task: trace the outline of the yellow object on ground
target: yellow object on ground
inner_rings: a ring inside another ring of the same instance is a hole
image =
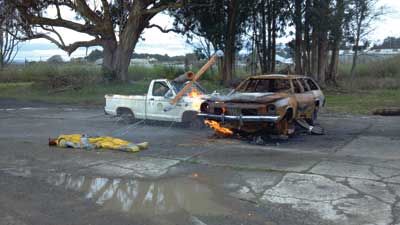
[[[122,139],[114,138],[109,136],[91,137],[83,134],[73,134],[71,135],[60,135],[56,140],[56,145],[60,147],[81,148],[88,149],[101,148],[124,151],[127,152],[136,152],[148,148],[148,142],[138,143],[139,144],[132,143]]]

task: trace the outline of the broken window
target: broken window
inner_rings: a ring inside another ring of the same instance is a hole
[[[169,90],[169,89],[168,85],[164,82],[156,82],[154,83],[153,92],[153,96],[165,96]]]
[[[308,86],[306,81],[304,81],[306,80],[302,78],[300,79],[299,80],[305,92],[311,91],[310,87]]]
[[[307,83],[311,89],[312,90],[319,90],[319,88],[317,84],[312,80],[311,79],[307,79]]]
[[[301,93],[302,91],[301,87],[298,81],[297,80],[293,80],[294,92],[297,93]]]
[[[239,92],[290,92],[291,88],[290,85],[289,80],[285,79],[248,79],[250,80],[243,81],[246,83],[241,84],[237,90]]]

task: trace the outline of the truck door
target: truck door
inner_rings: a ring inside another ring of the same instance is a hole
[[[146,104],[147,104],[147,119],[160,120],[168,121],[177,120],[178,114],[174,108],[164,113],[165,108],[170,105],[170,101],[174,95],[173,91],[165,81],[155,81],[152,88],[151,93],[148,97]]]
[[[305,89],[298,80],[299,79],[293,79],[293,84],[295,92],[295,97],[298,104],[298,108],[297,113],[298,111],[298,117],[305,117],[307,114],[308,116],[313,113],[314,107],[314,97],[312,93],[313,92],[306,91]]]

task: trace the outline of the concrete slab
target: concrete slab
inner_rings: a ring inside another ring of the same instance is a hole
[[[392,174],[396,174],[400,171],[396,170],[383,168],[379,168],[375,169],[380,172],[374,172],[373,167],[374,166],[368,165],[353,164],[346,162],[326,161],[322,161],[312,168],[310,172],[317,174],[335,176],[355,178],[366,179],[376,180],[380,180],[385,177],[389,177],[394,175]]]
[[[129,174],[133,173],[133,170],[125,168],[120,167],[120,166],[109,164],[101,164],[99,165],[98,165],[82,169],[80,170],[83,171],[89,174],[100,175],[108,177],[120,177],[125,176]]]
[[[164,159],[158,158],[140,157],[133,160],[128,160],[116,161],[109,164],[111,166],[116,166],[120,168],[129,169],[134,176],[141,177],[153,177],[151,178],[159,177],[167,173],[169,168],[178,164],[181,161],[175,160]]]
[[[381,201],[373,197],[360,195],[360,193],[345,185],[338,183],[319,175],[309,175],[289,173],[282,180],[279,184],[265,192],[261,199],[265,204],[269,204],[269,202],[292,205],[294,208],[317,213],[325,219],[334,221],[339,224],[389,224],[392,220],[391,205]],[[370,191],[374,192],[376,191],[373,187]]]
[[[310,154],[296,154],[292,152],[281,152],[272,150],[268,150],[264,148],[256,149],[252,148],[250,149],[240,148],[232,146],[215,146],[213,150],[200,155],[196,159],[203,163],[214,165],[242,168],[264,170],[294,171],[298,172],[308,170],[313,165],[320,160],[320,157]]]
[[[349,144],[347,145],[336,154],[341,155],[347,155],[365,157],[371,157],[377,159],[397,160],[400,159],[400,153],[399,149],[400,143],[400,139],[396,138],[385,137],[377,136],[361,136],[354,140]]]

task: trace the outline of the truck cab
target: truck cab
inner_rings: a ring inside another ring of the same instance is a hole
[[[204,90],[196,82],[188,91],[175,105],[171,105],[171,101],[185,84],[176,83],[167,79],[155,79],[157,80],[152,80],[149,86],[147,94],[143,95],[106,95],[105,113],[110,115],[121,116],[129,114],[136,119],[144,119],[164,121],[185,122],[189,122],[195,118],[200,109],[200,105],[202,101],[202,96],[204,96]]]

